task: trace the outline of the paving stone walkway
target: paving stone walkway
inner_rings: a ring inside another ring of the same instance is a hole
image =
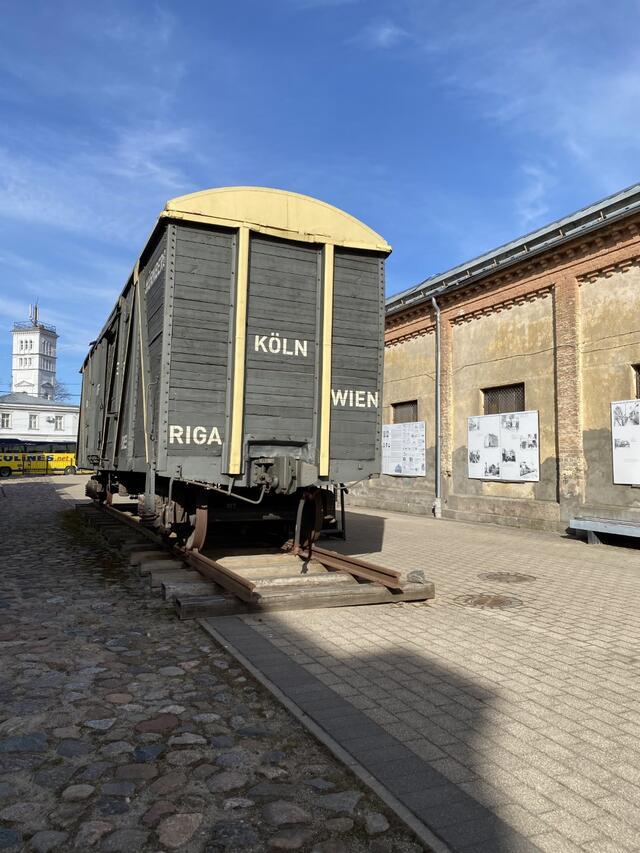
[[[215,619],[215,627],[455,850],[467,853],[517,853],[524,850],[557,853],[608,853],[640,850],[640,551],[620,547],[594,546],[559,535],[443,521],[368,510],[349,514],[349,541],[335,547],[405,571],[423,570],[436,585],[436,602]]]
[[[143,851],[235,851],[300,850],[315,853],[418,853],[423,849],[393,815],[195,623],[183,623],[101,544],[102,540],[79,522],[66,499],[80,496],[85,477],[6,481],[0,496],[0,851]]]

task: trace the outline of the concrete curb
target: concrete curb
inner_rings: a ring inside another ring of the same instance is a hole
[[[432,853],[453,853],[453,851],[372,775],[334,739],[267,677],[226,638],[221,635],[206,619],[196,620],[206,633],[210,635],[217,643],[227,651],[258,681],[317,739],[342,763],[383,801]]]

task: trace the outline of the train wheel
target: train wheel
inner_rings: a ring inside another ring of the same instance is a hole
[[[6,478],[10,477],[12,472],[10,467],[0,467],[0,477],[5,478]]]
[[[186,550],[191,550],[200,551],[204,545],[207,533],[208,521],[208,505],[200,505],[196,508],[195,521],[191,534],[188,538],[185,545]]]
[[[64,475],[74,475],[78,472],[75,466],[67,466],[64,470]]]

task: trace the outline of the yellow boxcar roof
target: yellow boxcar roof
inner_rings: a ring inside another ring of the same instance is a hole
[[[323,243],[328,242],[344,246],[387,253],[391,253],[391,247],[382,237],[356,218],[333,206],[312,197],[283,190],[259,187],[225,187],[205,190],[171,199],[166,205],[161,217],[176,218],[234,227],[245,225],[255,231],[298,240]]]

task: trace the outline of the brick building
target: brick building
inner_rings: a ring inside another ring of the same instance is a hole
[[[384,423],[412,419],[426,423],[426,477],[385,476],[354,488],[355,504],[422,513],[440,512],[446,517],[555,529],[566,527],[567,518],[577,513],[640,520],[640,487],[615,484],[612,472],[612,402],[640,397],[640,183],[386,300]],[[468,418],[491,413],[534,410],[539,418],[539,477],[534,483],[469,477]],[[440,412],[440,441],[437,437],[438,407]]]

